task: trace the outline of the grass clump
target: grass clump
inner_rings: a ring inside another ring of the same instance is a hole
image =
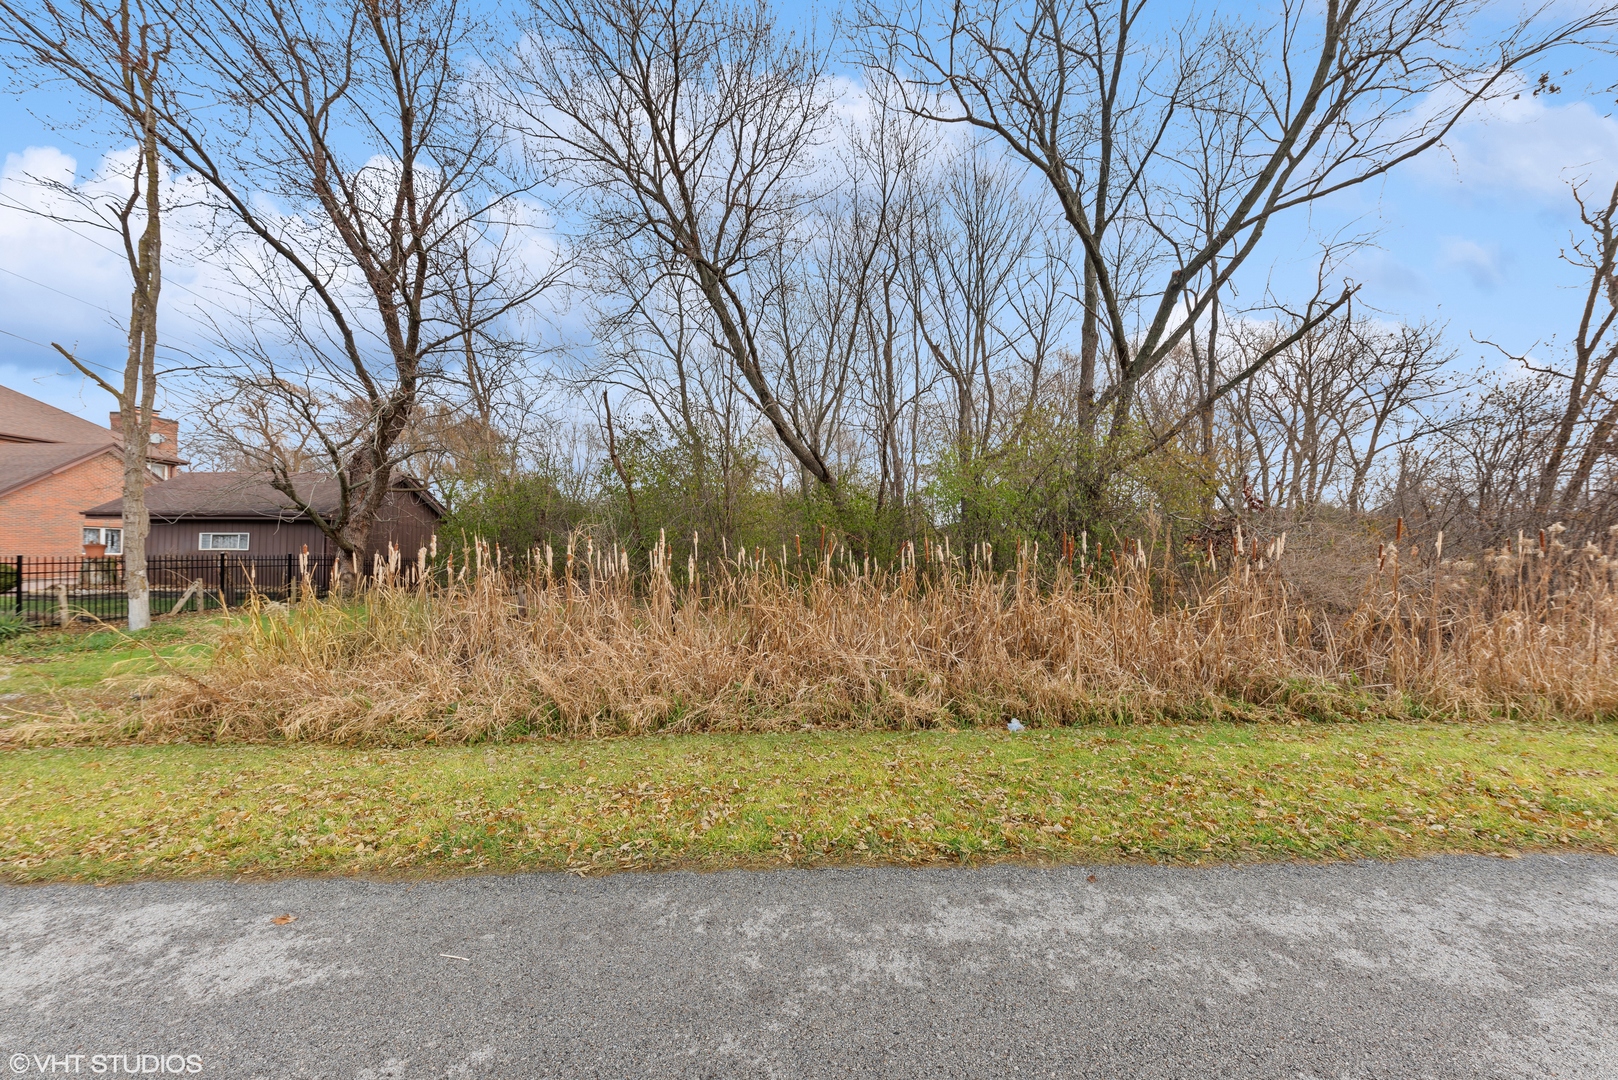
[[[234,621],[215,617],[167,620],[134,635],[106,625],[99,628],[40,629],[0,644],[0,746],[41,741],[102,741],[137,736],[142,728],[139,707],[148,693],[158,692],[153,679],[172,681],[205,668],[219,633]]]

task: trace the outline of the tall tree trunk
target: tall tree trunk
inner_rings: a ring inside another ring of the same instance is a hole
[[[1080,353],[1080,392],[1081,426],[1087,431],[1091,430],[1096,388],[1096,367],[1099,350],[1100,331],[1098,309],[1100,300],[1096,269],[1092,261],[1087,257],[1084,264],[1083,307]]]
[[[130,631],[142,630],[150,626],[150,603],[146,561],[146,542],[149,532],[149,516],[144,493],[149,480],[148,459],[156,385],[155,372],[158,302],[161,285],[161,226],[160,175],[153,81],[148,70],[141,90],[146,104],[138,169],[144,172],[144,226],[131,265],[134,277],[128,351],[121,402],[124,449],[123,474],[123,561]]]
[[[129,630],[143,630],[151,624],[145,550],[149,519],[144,496],[148,478],[148,455],[156,388],[155,371],[158,301],[161,288],[161,210],[158,99],[159,69],[168,53],[166,28],[149,23],[136,23],[128,0],[122,0],[115,11],[106,14],[85,6],[86,24],[109,38],[95,47],[114,62],[109,72],[92,71],[67,52],[63,41],[42,49],[49,65],[61,64],[71,80],[116,108],[138,139],[129,197],[113,207],[132,281],[128,347],[121,386],[115,386],[61,344],[52,346],[118,402],[123,454],[122,554]],[[134,236],[136,209],[144,213],[140,236]]]

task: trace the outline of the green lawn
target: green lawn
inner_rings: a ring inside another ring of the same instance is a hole
[[[462,748],[374,751],[294,746],[179,746],[13,749],[0,752],[0,875],[14,881],[128,879],[136,876],[706,867],[862,862],[1095,861],[1209,862],[1285,858],[1382,858],[1447,851],[1612,850],[1618,843],[1618,732],[1611,726],[1524,724],[1368,724],[1148,726],[1000,732],[651,737]]]
[[[119,623],[127,619],[127,596],[121,591],[88,593],[76,590],[69,595],[69,609],[82,626],[97,619],[112,623]],[[54,628],[59,610],[58,599],[49,592],[25,592],[19,612],[12,593],[0,589],[0,612],[15,612],[25,616],[36,625]],[[150,610],[155,617],[166,617],[185,593],[180,589],[153,589],[150,594]],[[202,602],[205,610],[217,611],[220,604],[219,594],[204,592]],[[188,601],[187,614],[194,610],[193,601]]]
[[[316,746],[130,745],[120,722],[152,675],[177,671],[203,674],[225,618],[197,616],[162,622],[135,638],[112,630],[29,633],[0,645],[0,876],[14,881],[127,879],[139,876],[696,867],[854,862],[1119,861],[1203,862],[1287,858],[1393,857],[1443,851],[1612,850],[1618,846],[1618,725],[1499,723],[1216,724],[955,732],[647,737],[402,750],[361,750]],[[56,740],[116,739],[125,745],[31,745],[30,725]]]
[[[203,665],[211,654],[213,634],[230,620],[216,615],[211,617],[183,616],[159,622],[150,629],[134,636],[112,628],[43,629],[25,633],[0,645],[0,695],[48,696],[66,691],[90,691],[106,695],[130,687],[166,670],[193,670]]]

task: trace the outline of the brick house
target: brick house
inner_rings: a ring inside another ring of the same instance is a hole
[[[106,429],[8,388],[0,387],[0,556],[70,556],[82,554],[87,543],[105,544],[109,555],[121,550],[121,529],[117,521],[96,523],[93,538],[82,515],[84,508],[122,497],[122,451],[120,414],[112,413]],[[150,466],[154,481],[167,480],[184,461],[178,457],[177,421],[153,416]]]

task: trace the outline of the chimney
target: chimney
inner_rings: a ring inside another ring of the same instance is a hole
[[[151,458],[169,461],[179,461],[178,446],[178,421],[164,418],[154,413],[151,420],[151,442],[148,453]],[[109,426],[113,434],[122,437],[122,423],[121,412],[116,411],[109,413]]]

